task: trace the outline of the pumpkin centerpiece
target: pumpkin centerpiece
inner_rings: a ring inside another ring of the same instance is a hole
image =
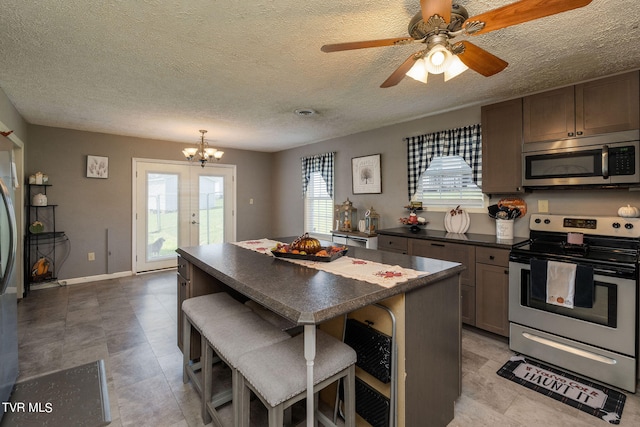
[[[314,238],[310,237],[308,233],[304,234],[293,241],[290,245],[291,249],[306,253],[307,254],[314,254],[321,250],[322,248],[319,240]]]

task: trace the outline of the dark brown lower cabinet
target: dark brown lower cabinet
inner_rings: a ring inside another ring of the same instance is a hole
[[[461,274],[460,299],[461,319],[463,323],[504,336],[509,336],[508,317],[508,265],[509,249],[474,245],[470,244],[444,242],[440,240],[433,240],[383,235],[379,235],[379,249],[394,252],[402,252],[411,255],[462,263],[467,269]]]
[[[504,336],[509,336],[508,311],[508,294],[509,289],[508,276],[508,250],[482,247],[476,247],[476,265],[475,269],[476,275],[475,300],[476,311],[475,316],[475,326],[482,329]]]
[[[476,264],[476,271],[477,278],[476,285],[476,326],[480,328],[500,335],[509,336],[508,311],[508,268],[498,266],[482,264]]]

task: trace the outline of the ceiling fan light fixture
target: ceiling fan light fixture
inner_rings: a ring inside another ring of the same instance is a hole
[[[432,74],[440,74],[444,72],[448,68],[453,56],[451,52],[447,48],[440,44],[437,44],[429,51],[425,57],[425,65],[428,72]]]
[[[453,55],[451,62],[449,66],[444,73],[444,80],[445,82],[452,79],[457,76],[461,74],[469,68],[461,60],[457,55]]]
[[[426,68],[426,64],[424,58],[419,58],[421,59],[416,60],[414,64],[411,68],[406,74],[409,77],[426,84],[428,76],[428,72]]]

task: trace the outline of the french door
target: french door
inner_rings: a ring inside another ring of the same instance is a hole
[[[175,250],[179,247],[235,241],[235,184],[234,179],[235,167],[228,165],[208,165],[203,168],[198,165],[179,163],[165,163],[134,159],[135,180],[134,197],[134,263],[136,272],[140,272],[175,267],[177,258]]]

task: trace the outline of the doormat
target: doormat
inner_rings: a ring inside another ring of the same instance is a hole
[[[16,383],[10,402],[3,402],[5,412],[0,426],[40,427],[44,426],[55,427],[66,427],[70,426],[79,427],[98,427],[108,425],[111,420],[107,388],[106,373],[103,359],[80,366],[55,372],[21,382]]]
[[[514,356],[497,371],[498,375],[559,401],[613,424],[619,424],[627,395],[562,371],[531,360],[526,359],[522,356]]]

